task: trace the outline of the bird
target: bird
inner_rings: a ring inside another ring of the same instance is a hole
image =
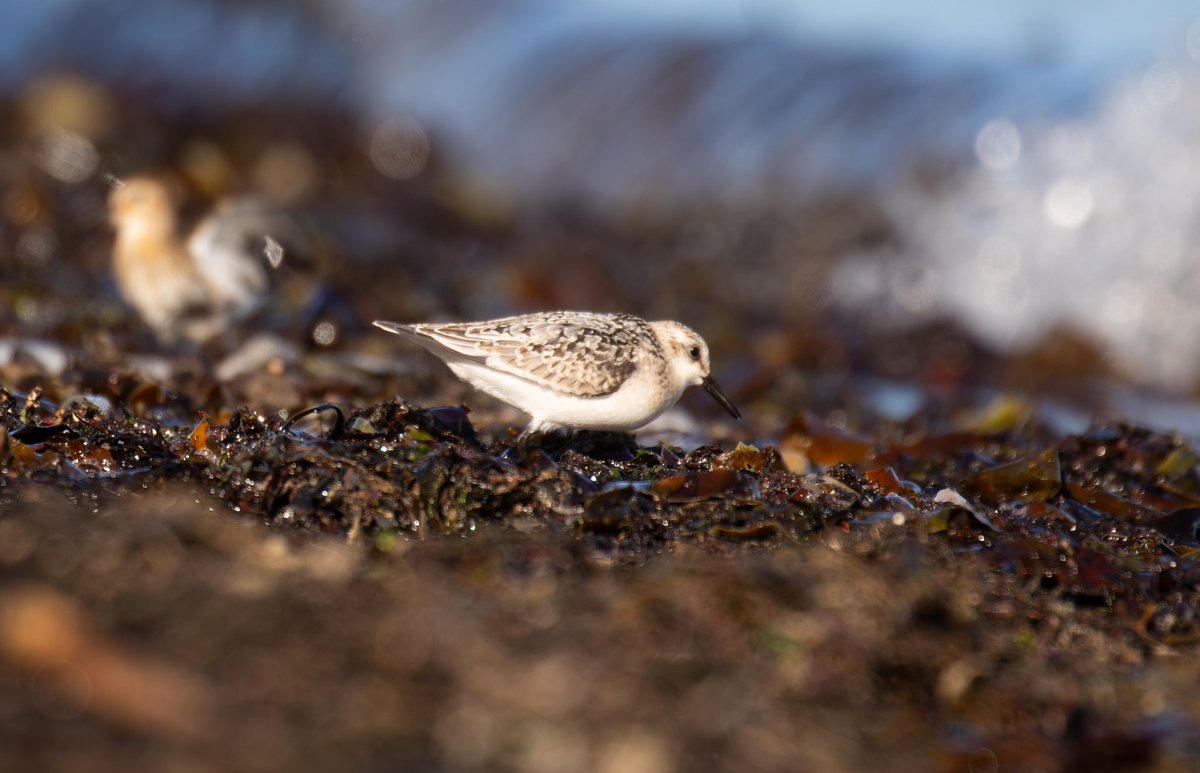
[[[648,321],[628,314],[561,311],[551,311],[476,322],[406,324],[379,320],[374,325],[420,345],[443,360],[460,379],[531,416],[522,438],[561,429],[629,432],[645,425],[674,405],[688,387],[701,386],[736,420],[742,415],[712,376],[708,346],[702,337],[690,328],[676,321]]]
[[[113,270],[120,295],[137,313],[163,344],[185,340],[199,344],[258,312],[270,294],[271,284],[267,266],[277,267],[283,250],[267,232],[271,221],[259,206],[250,204],[250,199],[227,201],[219,205],[188,234],[182,234],[177,221],[177,200],[166,180],[144,174],[115,183],[108,200],[110,221],[116,232],[112,255]]]

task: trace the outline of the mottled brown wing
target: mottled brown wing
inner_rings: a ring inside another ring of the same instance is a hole
[[[646,322],[633,316],[576,313],[553,313],[509,318],[487,322],[413,327],[445,347],[483,362],[488,366],[561,392],[577,396],[598,397],[615,392],[637,369],[638,346],[658,346]]]

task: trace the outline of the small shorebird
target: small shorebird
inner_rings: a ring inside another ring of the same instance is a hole
[[[175,200],[167,183],[146,175],[116,183],[109,197],[110,219],[117,233],[113,251],[113,269],[121,296],[133,307],[161,341],[169,344],[182,338],[199,344],[258,311],[271,288],[266,264],[277,265],[283,250],[266,234],[268,215],[237,200],[226,202],[207,215],[186,238],[178,232]]]
[[[480,322],[433,324],[405,324],[377,320],[374,325],[412,340],[442,359],[460,379],[532,416],[525,435],[559,428],[628,431],[642,427],[674,405],[688,386],[701,386],[736,419],[741,415],[711,375],[708,345],[695,331],[675,321],[650,322],[630,315],[580,312],[547,312]]]

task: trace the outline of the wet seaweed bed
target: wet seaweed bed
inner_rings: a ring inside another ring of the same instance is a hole
[[[336,117],[240,116],[211,127],[136,120],[133,133],[97,143],[126,166],[178,166],[215,149],[240,170],[283,132],[317,166],[309,223],[331,240],[325,274],[340,277],[341,313],[278,319],[208,352],[157,348],[106,283],[109,243],[101,180],[66,186],[38,170],[8,126],[3,240],[4,302],[0,322],[0,770],[603,770],[1189,770],[1200,753],[1200,706],[1197,701],[1200,470],[1189,439],[1107,420],[1066,428],[1039,400],[985,397],[993,389],[1104,374],[1093,356],[1073,343],[1006,363],[945,328],[869,338],[800,297],[777,309],[704,266],[719,258],[770,278],[763,255],[785,251],[799,265],[823,252],[885,238],[866,206],[817,206],[791,223],[733,228],[601,224],[565,211],[529,223],[503,217],[434,169],[412,183],[380,182]],[[585,433],[516,444],[520,417],[469,391],[432,359],[362,331],[356,320],[486,310],[493,299],[504,308],[612,307],[691,321],[710,338],[718,370],[749,421],[734,427],[700,397],[683,401],[688,443]],[[906,411],[884,410],[875,377],[898,377],[918,398]],[[252,332],[289,340],[215,378]],[[333,345],[312,343],[321,319],[337,323]]]
[[[339,769],[458,768],[661,770],[719,767],[851,769],[885,760],[892,769],[1185,769],[1200,748],[1194,692],[1200,545],[1200,481],[1193,449],[1181,439],[1117,425],[1059,438],[1006,403],[951,432],[884,425],[868,438],[811,419],[795,421],[776,447],[639,447],[628,437],[586,434],[518,447],[508,435],[482,440],[461,408],[427,410],[397,399],[352,410],[330,405],[287,419],[246,409],[181,427],[158,423],[121,403],[106,412],[83,400],[67,408],[4,392],[3,516],[0,520],[0,650],[9,687],[0,702],[7,770],[111,766]],[[316,414],[329,414],[325,425],[298,429]]]

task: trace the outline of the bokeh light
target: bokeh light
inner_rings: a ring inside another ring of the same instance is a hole
[[[1010,284],[1020,276],[1023,262],[1023,249],[1020,243],[1014,238],[999,234],[987,238],[981,244],[976,258],[979,271],[985,281],[991,284]]]
[[[337,327],[331,321],[322,321],[313,327],[312,336],[313,341],[320,346],[325,347],[333,345],[336,342],[338,335]]]
[[[1004,119],[996,119],[986,124],[976,136],[975,149],[978,159],[986,168],[998,171],[1010,168],[1016,164],[1021,154],[1021,138],[1019,130],[1011,121]]]
[[[81,183],[96,172],[99,162],[99,155],[93,144],[80,134],[60,129],[47,131],[37,139],[34,149],[34,156],[40,166],[49,174],[66,183]]]
[[[430,153],[430,146],[428,138],[422,126],[415,120],[408,118],[399,118],[380,125],[374,133],[370,141],[369,154],[374,165],[383,175],[396,179],[408,179],[421,173],[429,161]]]
[[[1087,221],[1092,214],[1095,201],[1091,188],[1083,182],[1070,178],[1062,178],[1052,182],[1045,194],[1043,207],[1048,220],[1059,227],[1067,229],[1077,228]]]
[[[3,210],[6,218],[16,226],[24,226],[30,224],[37,216],[41,209],[41,203],[37,194],[31,187],[19,185],[10,189],[3,199]]]
[[[1165,63],[1157,63],[1143,73],[1141,80],[1143,95],[1150,104],[1157,107],[1163,107],[1172,103],[1179,97],[1181,90],[1181,76],[1177,69]]]
[[[319,180],[317,165],[308,149],[297,142],[278,142],[267,147],[257,160],[252,171],[252,177],[256,188],[281,205],[294,205],[314,194]]]
[[[19,237],[15,246],[15,254],[19,261],[32,268],[37,268],[45,266],[55,257],[58,248],[57,241],[52,233],[43,231],[27,231]]]

